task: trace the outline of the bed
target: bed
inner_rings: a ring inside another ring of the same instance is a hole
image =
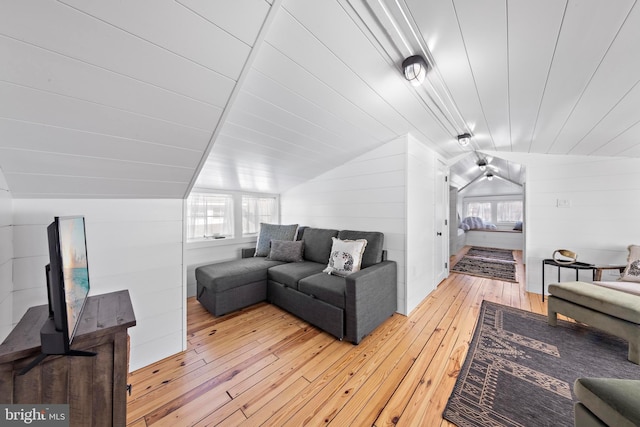
[[[514,227],[505,228],[501,228],[492,223],[483,221],[480,217],[466,217],[460,223],[459,228],[465,231],[464,245],[517,250],[523,250],[524,244],[522,229],[522,222],[518,222]]]

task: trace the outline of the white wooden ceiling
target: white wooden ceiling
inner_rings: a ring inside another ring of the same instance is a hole
[[[279,193],[408,132],[447,158],[454,159],[469,150],[640,157],[640,87],[640,7],[632,0],[521,1],[511,0],[294,0],[138,0],[97,1],[75,0],[3,0],[0,12],[0,166],[14,197],[184,197],[192,186]],[[404,57],[422,51],[434,65],[426,85],[415,89],[404,80],[399,69]],[[461,148],[454,137],[467,130],[474,135],[471,148]]]

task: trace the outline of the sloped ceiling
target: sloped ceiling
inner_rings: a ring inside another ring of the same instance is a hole
[[[185,195],[219,123],[270,8],[263,0],[237,0],[212,4],[206,0],[145,0],[109,2],[74,0],[28,2],[17,0],[3,1],[0,17],[0,55],[3,59],[0,69],[0,165],[14,197],[158,197],[181,198]]]
[[[639,131],[640,115],[640,53],[640,7],[634,1],[390,0],[236,0],[232,1],[182,0],[87,1],[81,0],[6,1],[0,14],[0,166],[14,197],[184,197],[192,186],[279,193],[408,132],[452,162],[467,152],[515,151],[537,153],[640,157]],[[399,68],[404,57],[421,52],[433,65],[426,85],[416,88],[404,81]],[[464,149],[457,144],[455,135],[467,131],[474,135],[472,145]]]

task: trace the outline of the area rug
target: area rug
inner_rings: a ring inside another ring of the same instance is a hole
[[[460,273],[512,282],[517,282],[516,273],[516,266],[514,262],[497,261],[464,256],[451,268],[452,272]]]
[[[573,405],[576,400],[572,389],[574,381],[579,377],[640,378],[640,366],[627,361],[627,342],[581,324],[558,320],[558,327],[549,327],[545,316],[489,302],[484,300],[468,353],[442,417],[460,427],[493,426],[573,426]]]
[[[469,249],[465,255],[471,257],[505,261],[514,262],[513,250],[505,249],[478,247],[473,246]]]

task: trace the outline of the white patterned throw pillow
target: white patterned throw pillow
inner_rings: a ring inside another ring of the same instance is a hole
[[[332,236],[332,246],[328,266],[322,271],[326,273],[343,277],[356,272],[360,270],[362,259],[367,242],[365,239],[351,240],[342,240]]]
[[[631,245],[627,248],[629,252],[627,262],[627,266],[621,276],[620,280],[627,281],[640,282],[640,246],[636,245]]]

